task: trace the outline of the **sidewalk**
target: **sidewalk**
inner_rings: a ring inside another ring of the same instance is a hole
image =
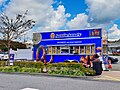
[[[120,71],[103,71],[102,75],[98,76],[96,76],[92,79],[97,80],[104,80],[115,81],[119,81],[120,83]]]

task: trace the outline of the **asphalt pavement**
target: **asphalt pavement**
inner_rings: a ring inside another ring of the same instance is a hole
[[[120,90],[120,83],[118,82],[105,81],[99,80],[101,81],[97,80],[98,81],[94,80],[85,80],[77,78],[72,78],[58,77],[54,77],[42,76],[32,75],[16,74],[8,74],[0,73],[0,90]]]
[[[112,56],[118,58],[119,61],[116,63],[112,64],[112,68],[111,71],[120,71],[120,56]]]

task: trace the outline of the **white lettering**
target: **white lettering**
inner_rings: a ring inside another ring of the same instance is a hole
[[[76,37],[81,37],[82,34],[80,33],[65,33],[61,34],[55,34],[55,38],[63,38]]]

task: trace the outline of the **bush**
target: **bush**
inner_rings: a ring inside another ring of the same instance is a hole
[[[67,75],[80,76],[90,75],[88,76],[92,75],[95,75],[95,71],[93,71],[93,70],[89,68],[85,68],[82,64],[78,63],[56,63],[52,64],[48,64],[47,66],[48,72],[50,74],[54,74]]]
[[[0,62],[1,68],[0,66],[0,71],[3,72],[21,72],[36,73],[41,73],[43,70],[43,68],[46,67],[49,74],[57,74],[62,75],[77,76],[83,76],[87,75],[92,76],[90,75],[95,75],[95,71],[93,71],[93,70],[89,68],[85,68],[82,64],[78,63],[58,63],[48,64],[45,66],[44,65],[42,62],[33,62],[21,61],[17,62],[19,61],[15,62],[14,61],[13,66],[5,66],[5,62]]]
[[[63,68],[65,69],[57,70],[58,69],[54,70],[49,70],[48,73],[51,74],[56,74],[63,75],[76,76],[85,76],[84,72],[83,72],[79,70],[74,70],[67,68]]]
[[[6,66],[6,61],[0,61],[0,67],[2,67]]]
[[[75,69],[79,68],[81,70],[85,69],[85,67],[83,67],[83,65],[79,63],[54,63],[52,64],[48,64],[47,67],[50,68],[57,68],[57,69],[65,67]]]
[[[24,72],[33,73],[40,73],[42,71],[40,69],[36,68],[28,68],[24,67],[20,69],[20,72]]]
[[[45,65],[41,62],[32,62],[28,61],[30,62],[26,61],[17,61],[12,64],[15,66],[19,66],[20,68],[24,67],[29,68],[35,68],[43,70],[44,66]]]
[[[22,72],[35,73],[40,73],[42,71],[40,69],[36,68],[28,68],[24,67],[20,68],[19,66],[7,66],[5,67],[0,67],[0,72]]]
[[[9,66],[5,66],[7,67],[0,67],[0,71],[3,72],[18,72],[19,71],[19,67],[15,66],[17,67]]]
[[[96,74],[95,70],[93,70],[90,68],[86,68],[82,71],[86,74],[84,75],[90,76],[94,76]]]

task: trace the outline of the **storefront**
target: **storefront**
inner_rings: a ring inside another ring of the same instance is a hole
[[[101,52],[96,48],[102,47],[102,39],[101,35],[102,33],[102,29],[98,28],[100,29],[93,29],[77,30],[62,31],[50,32],[34,33],[33,36],[34,45],[33,52],[33,56],[34,60],[43,60],[45,62],[63,62],[67,60],[77,60],[79,63],[81,56],[92,55],[96,54],[94,53]]]

